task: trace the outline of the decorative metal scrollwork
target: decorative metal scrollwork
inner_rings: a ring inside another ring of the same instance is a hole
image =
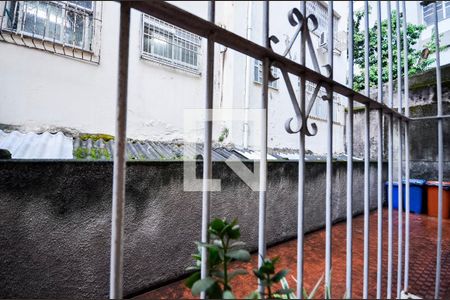
[[[289,75],[286,71],[281,68],[282,75],[287,87],[290,98],[294,109],[297,126],[293,127],[294,116],[285,121],[285,130],[290,134],[301,132],[308,136],[313,136],[317,134],[317,123],[310,123],[311,129],[308,127],[308,120],[310,113],[321,87],[325,87],[327,94],[321,98],[326,101],[332,101],[331,90],[325,83],[319,82],[316,86],[311,98],[305,111],[302,111],[297,100]],[[305,18],[301,12],[296,8],[292,8],[288,14],[288,20],[292,27],[297,27],[297,28],[283,54],[284,58],[288,55],[299,35],[301,33],[308,47],[308,49],[315,71],[321,73],[315,50],[311,38],[310,32],[315,31],[318,27],[318,20],[312,13]],[[271,49],[271,43],[277,44],[280,40],[275,36],[273,35],[269,37],[269,44]],[[332,76],[332,70],[331,65],[327,64],[323,66],[326,69],[328,78]],[[270,71],[269,80],[272,81],[279,78],[274,78]],[[306,95],[302,95],[302,97],[306,97]]]

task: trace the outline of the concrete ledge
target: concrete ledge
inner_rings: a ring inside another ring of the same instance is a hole
[[[0,298],[106,298],[108,294],[112,172],[112,162],[36,161],[1,161],[0,176],[0,263]],[[196,250],[193,241],[200,239],[201,209],[201,192],[183,192],[183,162],[128,162],[124,270],[125,281],[124,290],[126,296],[176,278],[185,274],[185,268],[191,264],[190,254]],[[297,214],[297,163],[284,161],[268,163],[267,241],[271,244],[295,237]],[[242,237],[251,251],[257,248],[258,193],[251,191],[224,163],[215,162],[213,166],[214,178],[222,178],[222,191],[212,193],[212,216],[238,218],[242,228]],[[325,163],[306,162],[305,231],[310,231],[323,227],[325,212]],[[346,204],[346,162],[335,162],[333,174],[333,217],[335,221],[345,218]],[[363,162],[354,162],[354,213],[359,214],[363,209]],[[371,207],[376,208],[376,165],[372,163],[370,172],[371,180]]]

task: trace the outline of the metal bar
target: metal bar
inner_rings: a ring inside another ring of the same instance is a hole
[[[125,146],[126,148],[126,130],[127,108],[128,74],[129,43],[130,29],[130,6],[128,2],[122,2],[120,8],[119,56],[118,65],[118,93],[116,113],[116,139],[114,155],[113,168],[112,222],[111,241],[110,276],[110,291],[109,295],[111,299],[121,299],[123,296],[123,247],[124,225],[125,195],[126,159]]]
[[[353,191],[353,99],[348,96],[348,105],[347,126],[348,130],[347,137],[347,184],[346,188],[347,192],[346,199],[346,217],[347,221],[346,226],[346,295],[348,299],[352,299],[352,227],[353,207],[352,203],[353,199],[352,195]],[[348,84],[349,88],[353,88],[353,63],[354,59],[353,50],[353,34],[354,30],[353,13],[353,0],[349,1],[348,20],[348,73],[349,71],[348,80]]]
[[[378,207],[377,214],[377,285],[376,298],[380,300],[382,293],[382,263],[383,241],[383,231],[382,233],[383,225],[383,184],[382,180],[383,162],[383,115],[381,110],[377,110],[377,114],[378,120],[377,153],[377,209]],[[377,41],[378,63],[378,101],[383,103],[383,95],[382,88],[383,84],[382,79],[382,42],[381,19],[381,1],[377,1]]]
[[[434,298],[438,299],[439,297],[440,286],[441,260],[442,234],[442,223],[443,215],[442,217],[443,205],[443,157],[443,121],[441,117],[438,121],[438,191],[438,223],[437,244],[436,267],[435,294]],[[434,21],[436,44],[436,74],[437,96],[437,116],[442,116],[442,89],[441,80],[440,51],[439,32],[436,2],[434,2]]]
[[[332,257],[332,212],[332,187],[333,157],[332,159],[333,151],[333,96],[333,91],[329,89],[328,102],[327,135],[327,150],[326,173],[326,199],[325,203],[326,211],[325,222],[326,228],[325,263],[325,285],[328,290],[328,296],[331,297],[332,292],[331,288],[332,284],[331,279]],[[328,0],[328,30],[327,34],[328,54],[328,63],[330,66],[330,78],[333,79],[333,50],[334,46],[333,31],[333,2]]]
[[[305,134],[303,130],[300,130],[299,135],[299,150],[298,173],[298,191],[297,234],[297,299],[303,299],[303,273],[304,259],[303,255],[304,239],[304,185],[305,179],[304,175],[305,161]],[[306,63],[306,51],[305,30],[307,30],[306,26],[303,26],[301,31],[300,50],[300,64],[305,65]],[[300,108],[303,113],[305,111],[306,93],[306,80],[305,76],[300,76]],[[301,0],[301,12],[304,17],[306,14],[306,2]]]
[[[268,47],[264,47],[246,39],[221,27],[211,23],[195,15],[185,11],[167,2],[159,0],[145,0],[141,1],[131,1],[129,5],[133,8],[160,19],[168,21],[174,25],[201,36],[206,37],[215,32],[215,42],[257,59],[262,60],[267,56],[275,67],[281,68],[297,76],[306,76],[310,82],[317,84],[321,82],[331,88],[333,92],[338,93],[346,97],[353,97],[353,100],[362,104],[369,104],[370,109],[382,109],[384,113],[392,113],[397,118],[406,119],[406,117],[391,109],[387,106],[357,92],[352,89],[321,74],[273,51]]]
[[[370,111],[367,104],[365,107],[365,120],[364,155],[364,243],[363,266],[363,298],[368,299],[368,287],[369,253],[369,230],[370,196],[369,184],[370,180],[370,140]],[[365,15],[364,20],[364,39],[365,81],[365,86],[366,96],[370,98],[370,86],[369,73],[370,69],[369,60],[369,14],[368,1],[364,1],[364,11]]]
[[[402,266],[403,244],[403,222],[402,218],[403,203],[402,166],[402,154],[403,149],[402,144],[402,121],[400,118],[398,121],[398,188],[398,240],[397,247],[398,245],[397,266],[397,299],[399,299],[401,294],[402,280]],[[402,113],[402,74],[401,63],[402,65],[401,56],[401,33],[400,29],[401,25],[400,20],[400,6],[398,0],[396,2],[396,35],[397,57],[397,87],[398,109],[399,113]]]
[[[205,128],[204,135],[203,172],[202,205],[202,218],[201,239],[202,243],[208,243],[209,241],[208,229],[210,217],[210,197],[209,184],[212,178],[212,165],[211,156],[212,134],[212,114],[213,102],[214,80],[214,49],[215,45],[213,37],[209,37],[207,41],[206,87],[205,104],[205,115],[206,119],[204,124]],[[206,247],[202,247],[201,252],[201,278],[203,279],[208,276],[208,250]],[[213,0],[208,2],[208,18],[210,22],[215,23],[215,0]],[[206,298],[206,293],[202,292],[200,296],[202,300]]]
[[[415,121],[430,120],[434,120],[445,119],[450,118],[450,115],[443,115],[441,116],[435,116],[419,117],[409,118],[409,121]]]
[[[393,189],[393,114],[391,113],[388,118],[389,122],[388,123],[388,244],[387,285],[386,298],[391,299],[392,295],[392,275],[393,253],[393,222],[392,218],[393,212],[392,205],[393,199],[392,195]],[[391,10],[391,4],[389,0],[387,3],[388,43],[388,74],[389,82],[388,87],[389,107],[393,110],[393,85],[392,46],[392,33]]]
[[[406,179],[405,202],[406,206],[405,211],[405,254],[404,277],[404,283],[403,290],[408,293],[409,269],[409,256],[410,234],[410,169],[409,142],[409,123],[407,120],[405,123],[405,130],[404,134],[405,144],[405,175]],[[407,26],[406,13],[406,6],[405,1],[402,1],[403,17],[403,37],[404,59],[404,83],[405,113],[408,118],[409,116],[409,77],[408,54]]]
[[[260,185],[259,200],[258,245],[258,267],[262,267],[266,253],[266,238],[265,234],[266,208],[267,172],[267,134],[268,130],[267,125],[268,111],[267,113],[268,105],[268,89],[270,66],[270,62],[268,57],[263,57],[263,79],[261,105],[261,136],[260,145],[261,149],[259,181]],[[265,0],[263,4],[263,24],[262,37],[263,43],[266,48],[269,48],[269,1]],[[264,287],[258,279],[258,288],[262,298],[264,298]]]

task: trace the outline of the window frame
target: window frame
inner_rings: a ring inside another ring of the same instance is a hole
[[[262,84],[262,61],[255,59],[253,59],[253,82],[257,84]],[[278,80],[273,80],[275,81],[269,81],[268,83],[268,87],[275,90],[279,90],[278,84]],[[272,66],[270,70],[273,76],[273,77],[278,78],[279,76],[279,72],[278,68]]]
[[[434,24],[434,10],[433,5],[427,5],[421,7],[421,11],[422,19],[423,24],[427,26],[427,27],[435,25]],[[450,13],[447,13],[447,9],[450,9],[450,1],[436,1],[436,4],[441,4],[441,9],[438,9],[437,13],[438,15],[438,22],[440,22],[450,18]],[[429,17],[430,21],[426,21]]]
[[[91,1],[91,8],[84,7],[70,1],[15,1],[5,1],[4,8],[4,13],[6,13],[6,9],[12,5],[21,5],[12,11],[18,14],[17,19],[10,25],[10,19],[4,16],[1,26],[1,30],[10,32],[10,33],[24,38],[37,39],[60,46],[76,49],[80,51],[95,54],[95,40],[96,36],[95,31],[97,16],[96,1]],[[49,6],[53,6],[61,11],[61,15],[64,20],[63,23],[66,22],[67,16],[68,13],[73,12],[75,16],[83,15],[83,23],[82,46],[80,46],[73,40],[70,44],[66,39],[66,24],[68,23],[58,25],[60,26],[58,37],[57,38],[55,33],[53,37],[46,36],[45,31],[48,29],[47,26],[49,18]],[[36,23],[36,18],[39,9],[38,5],[42,2],[47,6],[47,14],[45,18],[44,35],[35,32],[31,32],[25,29],[26,17],[28,6],[32,2],[36,7],[36,12],[34,15],[34,23]]]
[[[141,16],[141,32],[140,36],[141,44],[141,58],[155,62],[164,65],[185,71],[197,75],[201,75],[202,38],[197,35],[176,26],[146,14],[142,13]],[[147,24],[150,32],[152,28],[158,28],[158,30],[165,31],[172,35],[171,39],[167,42],[170,46],[170,57],[150,52],[152,34],[144,32]],[[183,49],[188,52],[193,53],[192,60],[196,62],[196,65],[183,61],[182,54]],[[149,41],[148,44],[149,50],[144,49],[146,44],[146,37]],[[180,45],[184,43],[184,47]],[[195,48],[191,50],[189,47]]]

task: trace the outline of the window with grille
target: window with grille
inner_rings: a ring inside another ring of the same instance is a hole
[[[450,18],[450,1],[436,1],[436,6],[438,18],[438,21],[441,21],[445,19]],[[434,5],[432,4],[428,4],[427,6],[423,6],[422,8],[423,16],[423,20],[426,25],[429,26],[434,24]]]
[[[41,40],[79,49],[85,51],[93,51],[92,42],[94,34],[94,1],[6,1],[1,24],[1,31],[8,31],[18,35]]]
[[[262,65],[262,61],[254,59],[254,73],[253,71],[254,76],[254,82],[261,84],[262,84],[263,80]],[[278,89],[278,80],[274,80],[276,81],[269,81],[268,85],[269,87],[274,89]],[[274,67],[271,67],[271,71],[272,75],[276,78],[278,78],[278,69]]]
[[[172,25],[168,23],[147,15],[143,15],[142,57],[168,65],[179,68],[198,73],[200,69],[201,39],[199,36]]]

